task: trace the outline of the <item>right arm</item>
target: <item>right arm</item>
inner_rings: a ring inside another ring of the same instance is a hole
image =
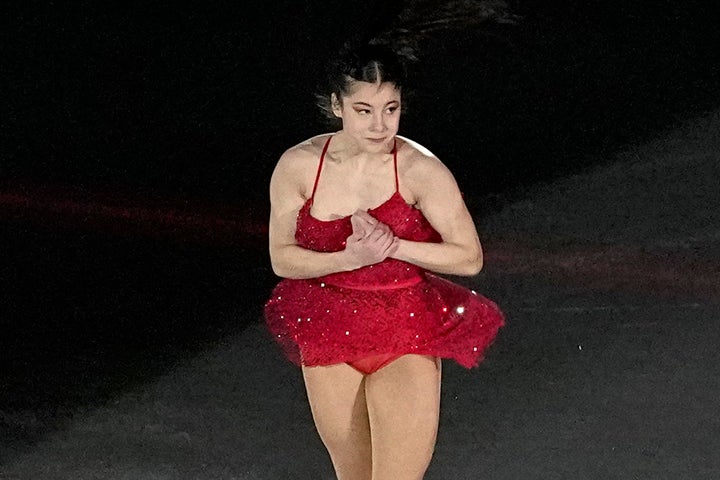
[[[316,156],[312,149],[301,147],[293,147],[282,155],[271,177],[270,190],[269,253],[274,273],[280,277],[298,279],[321,277],[328,274],[352,270],[381,261],[394,251],[397,242],[384,224],[368,225],[353,215],[353,234],[347,238],[345,249],[337,252],[319,252],[307,249],[297,245],[295,238],[297,215],[306,200],[303,194],[307,189],[309,171],[314,173],[317,163],[312,159]]]

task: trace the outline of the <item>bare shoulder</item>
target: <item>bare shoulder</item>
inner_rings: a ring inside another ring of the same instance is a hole
[[[272,179],[273,183],[294,184],[301,190],[305,190],[307,183],[312,181],[316,172],[324,143],[327,138],[327,134],[324,134],[309,138],[297,144],[292,146],[283,152],[278,161],[273,172]]]
[[[292,170],[301,169],[307,167],[308,162],[317,165],[321,154],[323,145],[327,135],[321,135],[309,138],[285,150],[278,161],[277,168],[285,170],[287,169]]]
[[[423,147],[418,148],[414,142],[402,146],[407,149],[402,156],[400,146],[398,150],[398,171],[400,178],[400,185],[401,195],[410,203],[423,212],[425,216],[441,234],[446,235],[459,225],[468,225],[469,215],[456,179],[448,167],[436,156]]]
[[[414,141],[403,137],[399,137],[401,142],[398,148],[398,167],[401,178],[415,191],[419,188],[435,185],[442,187],[448,182],[454,185],[454,178],[452,174],[445,164],[435,155],[428,149]]]

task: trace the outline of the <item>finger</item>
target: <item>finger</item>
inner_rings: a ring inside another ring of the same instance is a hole
[[[352,214],[351,219],[359,223],[366,225],[375,225],[379,222],[375,218],[365,212],[357,211],[356,213]]]
[[[362,220],[358,215],[354,214],[350,217],[352,227],[354,228],[363,225],[363,221]]]
[[[373,241],[377,241],[387,237],[388,238],[392,238],[389,232],[385,231],[381,228],[375,227],[374,229],[367,234],[368,240],[369,239]]]
[[[358,209],[355,213],[356,216],[366,222],[374,225],[378,223],[378,220],[367,212],[368,211]]]
[[[392,235],[393,233],[390,227],[386,224],[379,222],[378,223],[376,227],[377,228],[384,232],[384,233]]]
[[[388,255],[390,250],[392,249],[395,242],[395,237],[391,236],[387,236],[380,239],[377,244],[384,256]]]
[[[352,214],[351,218],[351,222],[352,230],[354,234],[358,234],[361,238],[367,235],[368,231],[368,226],[366,222]]]
[[[389,237],[388,235],[388,240],[386,249],[388,250],[393,247],[393,245],[397,243],[397,240],[395,236],[394,235],[390,235]]]
[[[393,237],[393,240],[387,251],[387,256],[390,256],[394,254],[397,250],[399,245],[399,241],[397,237]]]

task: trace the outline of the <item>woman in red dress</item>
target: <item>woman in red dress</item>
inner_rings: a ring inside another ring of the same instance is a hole
[[[438,158],[419,144],[399,135],[405,70],[400,55],[380,45],[364,45],[343,54],[335,63],[326,100],[327,111],[341,122],[341,129],[312,137],[286,150],[278,161],[270,182],[269,248],[273,271],[282,278],[264,307],[267,325],[289,359],[301,368],[315,425],[340,480],[370,479],[421,480],[432,459],[438,428],[442,358],[451,359],[468,368],[478,365],[505,320],[494,302],[440,275],[474,276],[482,269],[483,257],[477,230],[452,173]]]

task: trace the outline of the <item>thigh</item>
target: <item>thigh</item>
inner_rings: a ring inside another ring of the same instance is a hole
[[[312,367],[303,367],[303,377],[314,421],[318,432],[329,453],[339,479],[361,479],[370,478],[371,460],[371,441],[364,386],[364,375],[346,364]]]
[[[390,478],[400,480],[421,479],[429,464],[435,447],[439,418],[441,371],[441,361],[433,357],[414,355],[405,355],[367,377],[365,385],[372,441],[373,463],[373,478],[383,479]]]

